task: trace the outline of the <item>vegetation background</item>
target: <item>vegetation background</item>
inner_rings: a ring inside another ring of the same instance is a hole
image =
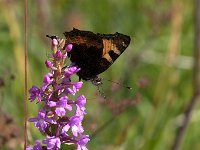
[[[195,32],[194,11],[195,1],[187,0],[145,0],[141,1],[137,0],[55,0],[29,0],[28,11],[28,54],[29,60],[28,69],[28,87],[35,85],[40,86],[42,82],[44,74],[48,71],[45,67],[44,63],[50,50],[50,40],[44,36],[45,34],[63,36],[62,32],[72,30],[73,27],[83,30],[88,30],[97,33],[112,33],[119,32],[125,34],[130,35],[132,40],[130,45],[127,49],[106,72],[101,75],[103,78],[121,83],[132,87],[132,91],[111,82],[105,80],[102,89],[107,100],[103,99],[97,88],[89,82],[85,82],[84,86],[81,92],[85,94],[88,99],[86,108],[88,112],[84,121],[85,132],[92,137],[87,146],[91,150],[176,150],[173,146],[177,144],[176,138],[180,130],[185,115],[185,111],[188,107],[192,98],[197,99],[194,94],[195,86],[199,82],[194,79],[194,74],[198,74],[198,69],[193,71],[194,66]],[[0,104],[0,120],[0,149],[22,149],[23,143],[24,77],[24,5],[23,1],[8,0],[0,0]],[[200,112],[199,103],[195,103],[190,121],[184,135],[180,147],[181,150],[200,150]],[[31,122],[28,130],[29,142],[32,143],[37,139],[44,139]],[[29,103],[29,117],[36,116],[38,107],[35,103]]]

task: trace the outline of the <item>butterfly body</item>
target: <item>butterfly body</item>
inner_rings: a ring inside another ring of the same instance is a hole
[[[115,34],[100,34],[98,33],[96,34],[92,32],[79,30],[74,28],[72,31],[64,33],[66,40],[65,39],[65,44],[72,44],[73,46],[72,50],[69,53],[70,60],[74,63],[79,67],[82,69],[77,73],[80,78],[84,80],[92,80],[96,79],[98,80],[100,79],[96,76],[108,69],[112,64],[124,51],[128,46],[131,40],[129,36],[121,34],[116,32]]]

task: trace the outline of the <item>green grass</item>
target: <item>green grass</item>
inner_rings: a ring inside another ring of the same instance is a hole
[[[175,56],[176,60],[181,56],[193,56],[194,39],[193,22],[193,6],[192,1],[182,1],[182,7],[178,9],[183,20],[180,24],[180,39],[177,44],[179,53],[169,52],[170,39],[173,37],[171,20],[177,14],[172,10],[172,1],[160,1],[160,4],[155,1],[140,1],[124,0],[108,1],[110,0],[96,1],[89,0],[81,1],[69,1],[60,0],[56,1],[45,1],[45,4],[40,1],[29,1],[29,33],[28,37],[29,45],[29,71],[28,75],[29,81],[29,87],[34,84],[40,87],[44,74],[48,71],[45,68],[44,62],[50,48],[50,40],[44,36],[47,34],[55,34],[61,37],[64,31],[70,30],[74,27],[85,30],[90,30],[94,32],[107,33],[111,33],[120,32],[131,36],[132,40],[130,45],[124,53],[102,76],[111,80],[115,80],[133,87],[132,92],[123,87],[119,87],[114,91],[111,86],[117,86],[105,81],[103,88],[106,96],[113,102],[118,103],[127,99],[133,100],[137,93],[141,94],[140,101],[136,106],[128,107],[100,132],[88,144],[88,148],[92,150],[117,150],[121,149],[128,150],[169,150],[171,147],[177,132],[178,124],[185,108],[191,97],[192,93],[192,66],[186,69],[184,69],[177,65],[168,66],[169,62],[165,62],[167,54]],[[11,1],[11,3],[6,3],[6,0],[1,0],[0,7],[1,12],[0,17],[0,76],[6,83],[1,89],[2,110],[14,117],[23,132],[23,92],[24,88],[23,79],[23,36],[24,31],[23,8],[23,3]],[[98,91],[91,83],[86,83],[81,91],[88,97],[87,109],[87,113],[84,123],[86,129],[86,133],[91,134],[113,116],[106,104],[101,104],[99,100]],[[199,123],[200,125],[198,106],[197,104],[194,111],[192,120],[186,132],[184,140],[181,146],[181,150],[186,150],[191,149],[196,150],[200,149],[200,145],[198,141],[200,134]],[[30,125],[29,127],[31,142],[42,137],[36,130],[34,126]],[[36,116],[37,105],[31,104],[29,107],[29,116]],[[149,83],[143,88],[137,86],[142,77]],[[14,75],[16,79],[10,80],[9,75]],[[13,17],[13,21],[9,16],[9,13]]]

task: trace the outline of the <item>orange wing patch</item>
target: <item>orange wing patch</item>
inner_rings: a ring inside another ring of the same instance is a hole
[[[103,39],[103,55],[102,53],[103,58],[107,59],[107,61],[110,61],[108,62],[113,63],[112,57],[110,56],[109,52],[112,51],[116,54],[119,55],[121,55],[121,52],[117,49],[116,44],[115,45],[112,39]]]

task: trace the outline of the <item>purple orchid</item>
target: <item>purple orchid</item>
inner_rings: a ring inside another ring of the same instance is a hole
[[[43,150],[41,143],[39,140],[36,140],[35,142],[35,146],[33,147],[29,146],[25,149],[28,150]]]
[[[75,74],[81,70],[72,63],[68,68],[64,63],[68,52],[72,51],[72,44],[69,44],[64,48],[59,45],[59,40],[53,37],[52,42],[52,53],[53,61],[46,60],[45,63],[47,68],[52,70],[44,76],[43,83],[41,88],[34,86],[29,90],[31,103],[36,99],[38,103],[44,103],[43,107],[38,111],[38,116],[33,118],[29,118],[29,122],[34,122],[35,125],[42,134],[46,136],[42,143],[37,140],[34,147],[27,146],[27,150],[41,150],[45,149],[50,150],[59,150],[63,144],[68,144],[68,145],[73,143],[77,146],[77,150],[87,150],[86,145],[89,140],[89,136],[83,134],[84,130],[82,123],[84,117],[86,113],[85,110],[86,99],[84,95],[76,96],[77,93],[82,86],[84,82],[71,82],[71,77]],[[70,98],[74,96],[74,101]],[[73,95],[69,98],[69,95]]]
[[[43,143],[47,145],[47,150],[59,150],[61,146],[61,143],[60,138],[56,137],[51,137],[47,136],[47,139],[43,140]]]
[[[37,102],[41,102],[42,98],[41,94],[41,90],[37,87],[36,86],[32,86],[30,90],[29,89],[30,97],[31,98],[29,98],[31,102],[35,100],[36,99],[39,101]]]
[[[79,139],[78,138],[77,146],[78,144],[77,149],[78,150],[88,150],[86,147],[86,145],[90,140],[88,135],[81,135]]]
[[[36,118],[31,118],[30,117],[29,122],[34,122],[35,126],[41,131],[39,132],[44,132],[46,127],[47,127],[47,122],[45,120],[46,116],[46,112],[45,114],[41,109],[38,114],[38,117]]]

